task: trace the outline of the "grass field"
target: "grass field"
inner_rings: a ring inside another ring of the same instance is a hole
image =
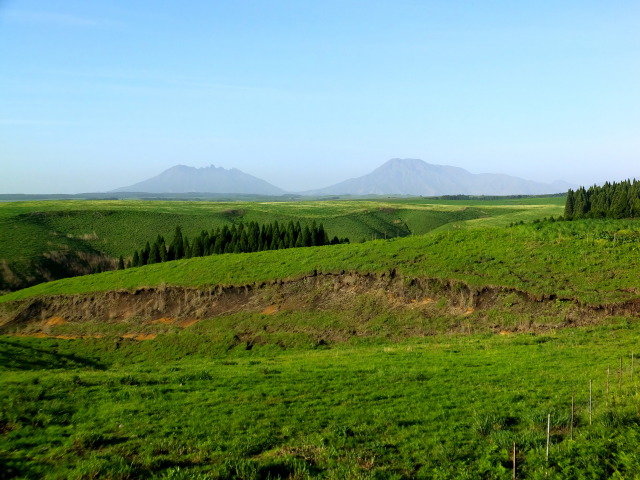
[[[442,228],[460,228],[474,220],[474,227],[562,214],[562,198],[546,197],[518,200],[498,201],[442,201],[422,199],[391,199],[383,201],[254,202],[233,202],[110,200],[93,201],[82,200],[10,202],[0,203],[0,264],[5,264],[4,271],[0,268],[0,289],[15,285],[20,287],[67,275],[46,267],[45,255],[62,252],[68,253],[103,254],[116,260],[120,255],[127,258],[161,233],[170,241],[177,225],[181,225],[184,233],[192,237],[204,230],[210,230],[225,224],[254,221],[261,223],[299,221],[303,224],[314,222],[323,223],[330,236],[347,237],[353,242],[422,234]]]
[[[604,305],[636,298],[639,267],[635,261],[640,251],[640,224],[634,220],[586,220],[573,222],[545,222],[509,227],[493,227],[457,229],[427,235],[349,245],[343,245],[241,254],[229,254],[171,262],[50,282],[1,296],[0,303],[43,294],[70,294],[165,285],[176,285],[193,287],[217,285],[243,285],[318,273],[331,273],[344,271],[382,273],[393,269],[407,277],[454,279],[472,286],[489,285],[511,287],[538,296],[545,296],[598,305]]]
[[[511,478],[513,442],[517,445],[517,478],[633,478],[640,469],[640,443],[638,371],[632,381],[630,355],[638,350],[639,325],[634,321],[616,319],[594,329],[569,329],[545,335],[453,335],[417,338],[399,343],[371,340],[327,347],[287,349],[270,344],[247,351],[242,344],[228,351],[204,332],[165,335],[148,342],[114,342],[114,338],[86,340],[59,340],[10,337],[0,338],[0,382],[4,398],[0,411],[0,457],[5,477],[56,478],[336,478]],[[547,414],[551,414],[551,443],[548,463],[545,459]],[[570,440],[570,395],[574,394],[576,407],[573,436]],[[589,380],[593,381],[593,419],[589,421]],[[617,372],[620,356],[623,360],[622,383],[619,387]],[[608,397],[606,367],[612,370]]]
[[[269,203],[146,201],[125,200],[121,201],[42,201],[0,203],[2,258],[18,258],[36,255],[50,248],[49,241],[83,240],[88,247],[102,251],[112,256],[131,255],[133,250],[159,234],[170,238],[177,225],[181,225],[185,234],[192,235],[230,223],[255,221],[260,223],[297,221],[323,222],[332,236],[348,237],[356,241],[363,239],[402,236],[425,233],[449,223],[511,215],[513,219],[528,219],[561,214],[563,198],[550,198],[500,202],[494,201],[437,201],[421,200],[290,202]]]
[[[634,304],[638,296],[640,225],[636,220],[535,221],[561,212],[561,204],[504,202],[424,203],[416,199],[382,203],[253,205],[285,218],[298,208],[309,218],[326,218],[329,208],[336,218],[364,216],[358,224],[412,225],[405,237],[345,245],[205,257],[60,280],[39,285],[0,297],[2,308],[18,308],[14,302],[45,295],[66,295],[169,286],[199,287],[252,285],[313,275],[350,273],[394,276],[399,280],[440,279],[451,288],[427,307],[415,309],[377,301],[393,292],[362,292],[334,308],[226,313],[188,325],[133,317],[123,321],[48,322],[47,331],[0,337],[0,478],[326,479],[512,479],[512,450],[515,442],[518,479],[636,479],[640,470],[640,373],[637,368],[640,332],[639,317],[599,313],[580,327],[557,329],[553,326],[577,305],[605,313],[610,305]],[[458,312],[447,303],[446,295],[455,295],[457,288],[505,288],[487,310]],[[163,207],[194,213],[196,207],[162,201],[159,214],[173,215]],[[515,334],[512,327],[534,321],[545,327]],[[223,215],[248,215],[249,205]],[[525,305],[509,288],[530,296]],[[320,290],[299,293],[311,297],[324,294]],[[571,422],[571,397],[575,398],[575,417]],[[545,438],[550,418],[549,457]],[[417,235],[418,226],[429,234]]]

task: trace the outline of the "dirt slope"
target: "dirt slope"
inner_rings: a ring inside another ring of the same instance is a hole
[[[105,322],[139,321],[144,323],[168,321],[188,326],[202,319],[240,312],[273,315],[283,311],[300,311],[323,310],[349,313],[355,317],[378,312],[400,313],[413,310],[425,316],[468,317],[468,321],[481,324],[495,331],[552,328],[597,322],[608,315],[640,316],[640,299],[622,304],[603,306],[582,306],[572,299],[543,298],[531,296],[524,292],[499,287],[487,286],[477,289],[458,282],[419,278],[401,278],[392,271],[381,275],[340,274],[316,275],[285,281],[240,286],[197,289],[174,287],[145,288],[134,291],[115,291],[86,295],[52,296],[33,298],[0,306],[0,334],[39,331],[54,319],[67,323],[92,321]]]

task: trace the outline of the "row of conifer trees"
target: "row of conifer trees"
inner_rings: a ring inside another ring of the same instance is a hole
[[[301,226],[299,221],[281,225],[276,221],[272,223],[261,225],[255,222],[226,225],[210,231],[203,231],[198,235],[191,239],[182,233],[181,227],[177,225],[172,242],[168,244],[162,235],[158,235],[154,242],[148,242],[141,250],[135,250],[129,266],[134,267],[174,260],[226,253],[244,253],[300,247],[318,246],[343,243],[349,243],[349,238],[340,239],[336,236],[330,239],[322,224],[316,225],[315,221],[310,225]]]
[[[575,191],[569,189],[565,206],[564,218],[568,220],[584,218],[611,218],[615,219],[626,218],[632,218],[640,216],[640,181],[633,179],[620,182],[606,183],[601,186],[594,185],[587,189],[581,187]]]

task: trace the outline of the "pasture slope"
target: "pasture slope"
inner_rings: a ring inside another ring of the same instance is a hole
[[[421,235],[345,245],[205,257],[67,279],[41,284],[0,297],[0,387],[5,394],[0,407],[0,462],[4,478],[169,478],[306,479],[513,478],[514,443],[516,478],[635,478],[639,470],[640,427],[637,360],[640,309],[637,288],[640,229],[634,220],[531,223],[537,212],[557,216],[562,207],[501,205],[497,202],[458,208],[510,209],[509,213],[450,222]],[[426,211],[444,211],[452,207],[415,201]],[[403,215],[418,215],[417,209],[407,208]]]
[[[299,221],[303,224],[322,223],[332,236],[349,237],[353,243],[366,240],[423,234],[441,228],[452,228],[470,219],[500,223],[500,218],[506,215],[526,219],[536,215],[547,216],[561,214],[560,199],[551,197],[540,199],[513,200],[501,205],[496,201],[437,202],[415,199],[390,199],[383,201],[268,202],[231,202],[136,200],[73,200],[0,202],[0,290],[15,290],[46,281],[77,275],[116,269],[118,256],[130,259],[134,250],[140,250],[148,240],[153,242],[160,233],[170,242],[177,225],[181,226],[184,233],[192,238],[203,230],[209,231],[226,224],[255,221],[261,223]]]

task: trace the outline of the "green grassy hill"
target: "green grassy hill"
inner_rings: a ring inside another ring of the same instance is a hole
[[[360,273],[383,273],[392,270],[405,277],[452,279],[474,287],[497,286],[513,288],[536,297],[558,298],[596,305],[604,305],[632,300],[637,294],[638,264],[633,260],[638,254],[640,243],[640,226],[637,221],[586,220],[571,222],[544,222],[504,227],[457,229],[427,235],[355,244],[261,252],[250,254],[228,254],[183,260],[87,276],[70,278],[38,285],[0,297],[0,303],[40,295],[73,294],[169,285],[192,287],[224,285],[243,285],[298,277],[315,273],[355,272]]]
[[[547,197],[540,199],[497,201],[440,201],[416,199],[379,201],[256,202],[206,202],[117,200],[89,201],[81,200],[13,202],[0,203],[0,290],[13,290],[45,281],[101,270],[115,269],[117,256],[130,257],[135,249],[141,249],[147,241],[153,241],[159,233],[170,240],[177,225],[181,225],[183,232],[191,238],[203,230],[210,230],[225,224],[254,221],[261,223],[299,221],[303,223],[322,222],[331,236],[348,237],[352,242],[423,234],[440,229],[501,225],[514,221],[561,215],[563,199]]]

